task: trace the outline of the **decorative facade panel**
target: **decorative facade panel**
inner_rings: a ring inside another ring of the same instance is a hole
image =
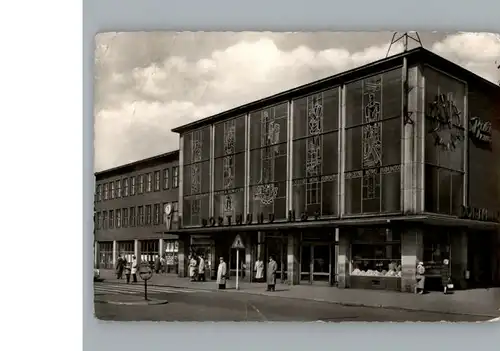
[[[286,195],[287,153],[288,103],[277,105],[254,112],[250,116],[250,188],[250,212],[255,216],[260,213],[273,213],[276,219],[280,219],[285,218],[286,205]]]
[[[193,131],[184,135],[184,156],[183,189],[184,200],[183,203],[183,226],[194,226],[201,225],[203,219],[208,217],[209,212],[210,170],[210,126],[205,128]]]
[[[293,132],[293,170],[292,174],[293,200],[293,209],[297,217],[302,213],[318,216],[327,216],[338,215],[338,158],[339,98],[339,89],[335,88],[330,90],[317,93],[294,101],[293,108],[293,117],[294,125]]]
[[[237,214],[243,214],[245,175],[245,147],[246,143],[245,128],[245,117],[241,116],[215,125],[215,142],[214,179],[214,217],[233,218],[233,222]]]
[[[425,124],[426,128],[425,143],[425,211],[459,216],[463,202],[464,163],[465,165],[464,150],[466,137],[464,123],[466,84],[426,66],[424,73],[426,81],[425,100]]]
[[[347,214],[375,213],[386,212],[396,212],[400,210],[400,192],[402,116],[402,92],[401,69],[396,69],[388,72],[351,83],[346,86],[346,132],[345,151],[346,155],[345,174],[345,209]]]

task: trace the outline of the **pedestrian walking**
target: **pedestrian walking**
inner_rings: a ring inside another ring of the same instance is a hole
[[[258,282],[262,282],[262,281],[264,277],[264,262],[263,262],[260,257],[255,263],[255,280]]]
[[[450,276],[449,261],[448,259],[444,259],[441,268],[441,280],[443,288],[443,293],[446,294],[452,289],[455,287],[452,283],[451,277]]]
[[[276,279],[277,267],[277,263],[272,256],[269,257],[269,262],[267,272],[267,291],[275,291]]]
[[[217,279],[218,289],[224,289],[226,288],[227,270],[227,266],[225,262],[224,261],[223,257],[220,257],[220,261],[218,266],[217,275]]]
[[[419,294],[423,294],[425,289],[425,275],[424,277],[425,272],[425,268],[423,262],[419,262],[417,266],[416,279],[416,293]]]
[[[161,271],[162,273],[166,273],[166,259],[165,254],[162,254],[162,256],[160,260],[161,267]]]
[[[121,255],[120,253],[117,259],[116,267],[116,271],[117,279],[121,280],[122,278],[124,267],[124,260]]]
[[[133,283],[137,283],[137,275],[138,263],[137,259],[135,255],[133,255],[132,258],[132,263],[131,272],[133,280]]]
[[[127,263],[126,261],[124,270],[125,272],[126,280],[127,284],[130,284],[131,270],[131,265],[128,261]]]
[[[200,254],[199,256],[198,275],[198,280],[201,281],[205,282],[206,281],[205,274],[205,262],[203,254]]]
[[[159,274],[161,266],[161,263],[159,255],[156,255],[154,266],[155,272],[157,274]]]
[[[189,273],[191,281],[194,282],[196,277],[197,260],[196,259],[193,254],[193,256],[190,257],[189,264]]]

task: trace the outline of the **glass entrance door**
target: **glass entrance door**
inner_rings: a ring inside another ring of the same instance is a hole
[[[311,284],[315,282],[331,283],[332,271],[332,265],[331,244],[316,244],[304,243],[301,247],[301,269],[300,278],[301,282]]]

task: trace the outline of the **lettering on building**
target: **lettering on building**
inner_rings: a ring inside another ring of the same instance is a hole
[[[469,121],[469,135],[471,139],[478,142],[486,144],[491,144],[492,140],[492,126],[491,122],[486,121],[482,120],[478,117],[472,117]]]
[[[470,206],[462,206],[460,218],[465,219],[475,220],[479,221],[500,222],[500,211],[488,211],[488,209],[482,208],[478,208]]]
[[[240,213],[235,216],[234,221],[232,215],[206,218],[201,221],[203,227],[239,226],[243,225],[266,224],[270,224],[275,223],[275,214],[269,212],[267,216],[262,212],[255,215],[249,213],[245,216]],[[312,220],[314,221],[321,220],[321,215],[319,211],[312,213],[302,212],[297,215],[295,211],[290,210],[287,219],[280,221],[295,222],[295,221],[302,222]]]

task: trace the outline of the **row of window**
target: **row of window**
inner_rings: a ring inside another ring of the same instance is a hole
[[[117,198],[132,196],[139,194],[147,193],[153,191],[160,191],[162,186],[164,191],[170,189],[170,185],[173,189],[178,188],[179,182],[179,170],[178,166],[172,167],[172,177],[170,181],[170,169],[168,168],[163,169],[163,172],[157,171],[121,179],[107,183],[97,185],[95,196],[95,201],[102,201],[111,200]]]
[[[119,228],[136,227],[156,225],[165,224],[164,212],[162,209],[169,203],[157,204],[117,209],[107,211],[97,212],[95,215],[95,225],[96,229],[110,229]],[[172,202],[172,222],[178,222],[178,202]]]

